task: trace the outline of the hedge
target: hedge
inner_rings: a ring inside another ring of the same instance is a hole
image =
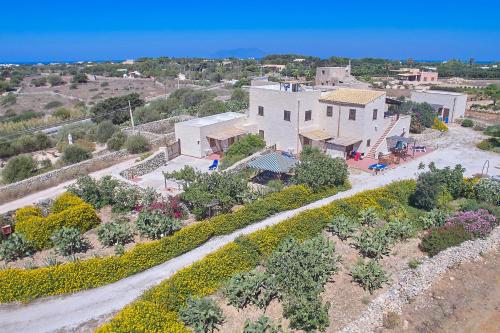
[[[338,190],[332,189],[327,192],[314,193],[308,188],[299,185],[290,187],[280,192],[272,193],[247,205],[232,213],[222,214],[198,223],[183,228],[174,234],[163,238],[159,240],[137,245],[130,251],[121,256],[116,256],[101,258],[94,258],[60,265],[52,267],[46,267],[29,270],[19,269],[7,269],[0,272],[0,302],[23,301],[29,301],[39,297],[69,293],[97,287],[111,283],[158,265],[193,249],[201,245],[214,236],[225,235],[268,217],[279,212],[297,208],[323,197],[335,194]]]
[[[46,217],[42,216],[40,209],[32,207],[20,208],[15,215],[15,231],[23,235],[32,243],[35,248],[39,250],[52,247],[50,238],[54,232],[64,227],[73,227],[78,229],[83,233],[93,228],[99,224],[100,220],[93,207],[82,200],[72,195],[62,195],[56,199],[52,208],[53,212]]]
[[[127,306],[114,317],[111,321],[97,329],[96,333],[121,332],[158,332],[185,333],[192,332],[179,320],[178,311],[190,297],[204,297],[214,293],[232,276],[236,273],[253,269],[259,262],[259,258],[255,258],[255,252],[260,254],[261,259],[270,255],[286,237],[293,237],[300,241],[312,238],[321,232],[332,218],[337,214],[351,215],[353,211],[358,212],[361,207],[373,207],[379,211],[383,211],[384,207],[378,203],[382,201],[389,201],[403,206],[407,204],[409,196],[415,189],[415,181],[400,181],[376,190],[365,191],[346,199],[339,199],[324,207],[308,210],[278,224],[253,233],[225,246],[201,260],[181,270],[168,279],[148,291],[136,301]]]

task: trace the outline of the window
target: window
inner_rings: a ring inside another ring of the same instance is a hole
[[[375,120],[377,119],[378,111],[379,110],[375,109],[373,111],[373,115],[372,119]]]
[[[264,116],[264,107],[262,106],[258,106],[258,115],[260,116]]]
[[[425,83],[427,81],[427,77],[424,77],[423,80]]]
[[[434,77],[431,77],[431,81],[434,81]]]
[[[312,112],[313,111],[309,110],[305,112],[305,121],[310,121],[312,118]]]
[[[366,145],[368,147],[370,147],[371,143],[371,139],[368,139]]]
[[[326,116],[328,117],[332,117],[333,115],[333,107],[331,106],[327,106]]]
[[[264,138],[264,134],[265,134],[263,130],[259,130],[259,135],[263,140]]]
[[[355,120],[356,118],[356,109],[350,109],[349,112],[349,118],[347,119],[351,120]]]
[[[326,74],[325,73],[325,70],[322,70],[322,75]]]
[[[284,110],[284,120],[287,121],[291,121],[291,113],[290,111]]]

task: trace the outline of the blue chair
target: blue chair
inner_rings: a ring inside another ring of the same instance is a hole
[[[213,160],[213,162],[209,167],[208,169],[210,170],[214,170],[217,169],[219,161],[220,160],[215,159],[217,160]]]

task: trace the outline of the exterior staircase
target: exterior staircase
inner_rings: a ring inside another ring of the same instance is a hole
[[[390,123],[389,124],[382,135],[379,138],[371,148],[369,152],[367,153],[367,157],[371,159],[376,159],[376,153],[382,143],[386,139],[388,135],[394,128],[398,122],[398,120],[399,120],[397,116],[393,116]]]

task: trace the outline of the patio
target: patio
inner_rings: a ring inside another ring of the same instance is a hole
[[[365,158],[357,161],[353,159],[347,159],[346,161],[348,166],[355,169],[375,174],[375,171],[369,169],[369,166],[380,162],[376,159],[369,158]],[[387,169],[394,169],[401,165],[414,161],[421,157],[426,155],[434,151],[436,149],[427,147],[425,152],[419,151],[415,151],[414,156],[410,155],[405,159],[401,159],[399,164],[393,163],[388,165]]]
[[[214,156],[210,156],[206,158],[197,158],[185,155],[181,155],[169,161],[166,165],[159,168],[150,173],[134,179],[134,183],[143,188],[151,187],[162,193],[174,196],[182,192],[182,186],[181,182],[167,179],[166,188],[164,179],[163,172],[169,172],[178,171],[186,166],[190,166],[197,170],[204,172],[209,172],[208,168],[213,162]]]

